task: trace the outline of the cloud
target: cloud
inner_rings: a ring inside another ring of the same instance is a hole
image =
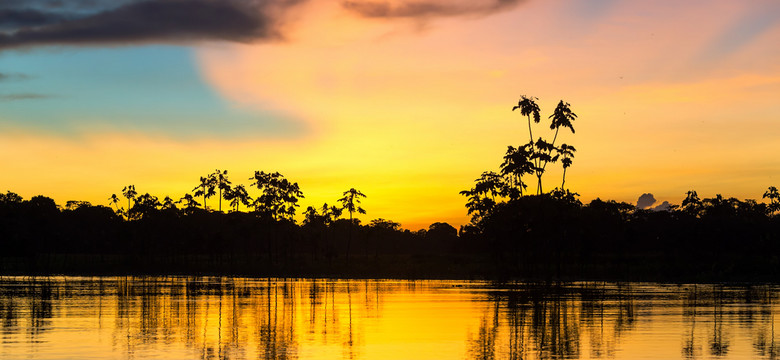
[[[97,0],[64,1],[37,1],[25,2],[13,1],[0,7],[0,43],[0,49],[16,48],[47,45],[124,45],[138,43],[184,43],[208,40],[247,42],[280,38],[279,28],[283,11],[304,0],[139,0],[109,2]]]
[[[510,9],[524,0],[472,0],[468,1],[458,0],[442,0],[400,1],[396,2],[364,0],[349,0],[342,2],[342,6],[346,9],[363,17],[372,18],[420,18],[445,17],[475,15],[482,16]]]
[[[636,207],[640,209],[645,209],[653,205],[656,201],[652,193],[646,193],[641,195],[638,199]]]
[[[0,94],[0,101],[8,101],[27,100],[46,99],[51,98],[54,96],[45,94],[27,93],[22,93],[18,94]]]
[[[652,208],[651,210],[654,211],[668,211],[671,209],[671,205],[668,201],[664,201],[663,203],[659,205]]]
[[[30,78],[28,75],[19,73],[0,73],[0,81],[13,80],[26,80]]]

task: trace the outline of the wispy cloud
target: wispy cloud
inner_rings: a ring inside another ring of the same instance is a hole
[[[283,11],[305,0],[130,0],[111,2],[97,0],[89,1],[12,1],[0,6],[0,49],[16,48],[47,45],[121,45],[137,43],[183,43],[207,40],[219,40],[239,42],[248,42],[281,38],[279,28]]]
[[[28,93],[20,93],[18,94],[0,94],[0,101],[9,101],[28,100],[32,100],[47,99],[52,98],[55,96],[46,94]]]
[[[522,0],[477,0],[469,1],[447,0],[428,0],[392,2],[386,1],[358,0],[343,1],[342,6],[346,9],[361,16],[371,18],[422,18],[476,15],[486,15],[510,9],[524,1]]]
[[[0,73],[0,81],[13,80],[26,80],[30,78],[30,76],[25,74],[17,73]]]

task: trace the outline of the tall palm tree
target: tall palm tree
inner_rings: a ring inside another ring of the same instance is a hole
[[[343,193],[343,197],[338,200],[342,205],[342,209],[347,210],[350,216],[350,223],[354,222],[353,221],[353,213],[357,212],[361,214],[366,214],[366,211],[358,205],[361,203],[360,197],[364,198],[367,196],[355,188],[351,188]]]
[[[128,213],[127,217],[129,221],[129,212],[132,207],[131,200],[135,199],[137,195],[137,193],[134,185],[128,185],[123,188],[122,192],[123,196],[127,198],[128,200],[128,207],[127,209]]]
[[[109,199],[111,205],[112,205],[116,208],[116,212],[118,213],[122,212],[121,211],[119,207],[118,204],[120,201],[120,200],[116,194],[112,194],[112,195]]]
[[[554,128],[555,132],[554,138],[552,144],[554,145],[558,135],[559,129],[562,127],[569,128],[573,135],[575,132],[572,123],[577,117],[577,115],[571,111],[569,103],[566,103],[561,100],[556,107],[553,114],[548,117],[552,120],[550,127],[551,131]]]
[[[221,201],[223,198],[223,194],[230,192],[231,188],[231,183],[228,179],[227,170],[221,171],[217,168],[214,173],[210,175],[214,181],[215,185],[219,192],[219,210],[221,213]]]
[[[562,161],[563,169],[563,174],[562,181],[561,190],[564,190],[565,179],[566,173],[567,168],[572,165],[572,159],[576,150],[573,146],[568,145],[564,143],[558,149],[559,155],[563,157]]]
[[[533,137],[531,125],[531,115],[535,124],[540,122],[540,110],[539,106],[534,102],[539,99],[533,96],[529,97],[522,95],[517,105],[513,107],[512,111],[519,109],[522,116],[527,116],[528,120],[529,134],[530,141],[533,142]]]
[[[535,146],[531,123],[533,116],[533,122],[538,124],[541,120],[540,115],[540,109],[536,101],[538,98],[532,96],[528,97],[523,94],[517,105],[513,107],[512,111],[520,109],[521,116],[526,116],[528,121],[529,138],[529,142],[527,145],[530,149],[531,154],[537,152]],[[534,157],[532,161],[536,169],[541,169],[538,158]]]
[[[353,215],[354,212],[357,212],[361,214],[366,214],[366,211],[358,205],[361,203],[360,197],[364,198],[367,196],[355,188],[351,188],[344,192],[342,198],[338,200],[342,205],[342,209],[347,210],[350,216],[350,221],[349,234],[346,252],[346,259],[349,263],[349,256],[352,238],[352,234],[354,226]]]
[[[216,186],[216,181],[212,174],[206,177],[200,177],[200,184],[193,188],[194,196],[203,196],[204,202],[203,207],[205,211],[207,208],[206,199],[216,194],[215,190]]]

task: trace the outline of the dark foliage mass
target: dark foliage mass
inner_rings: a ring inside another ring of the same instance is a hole
[[[202,271],[212,273],[237,272],[252,275],[305,276],[440,277],[553,279],[712,280],[769,281],[780,278],[780,218],[772,216],[771,204],[718,197],[700,200],[690,194],[683,206],[667,211],[640,210],[631,204],[597,200],[585,205],[566,192],[526,196],[500,203],[473,223],[458,230],[446,223],[433,223],[428,230],[413,232],[401,229],[400,223],[378,218],[365,225],[339,217],[339,208],[324,206],[323,210],[308,208],[303,223],[257,211],[225,213],[194,208],[179,209],[144,196],[137,197],[135,210],[143,213],[126,220],[113,209],[84,202],[69,202],[62,208],[48,197],[38,196],[25,200],[11,192],[0,195],[0,244],[5,272],[59,272],[78,271],[92,273],[120,272],[141,273]],[[104,259],[90,264],[68,265],[66,258],[77,255],[77,259]]]

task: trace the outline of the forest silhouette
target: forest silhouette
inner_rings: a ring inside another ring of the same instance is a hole
[[[766,203],[717,196],[702,199],[691,189],[681,204],[662,211],[645,210],[627,203],[597,199],[583,205],[578,194],[563,187],[577,149],[565,143],[556,146],[561,128],[574,132],[575,114],[568,103],[560,101],[549,118],[552,141],[534,137],[533,125],[541,123],[541,111],[534,97],[522,96],[515,107],[528,125],[529,142],[508,148],[497,171],[483,171],[470,189],[462,191],[471,222],[458,229],[444,222],[433,223],[427,230],[409,231],[393,220],[377,218],[364,225],[354,214],[366,214],[359,201],[367,196],[355,188],[347,189],[333,204],[305,208],[300,225],[295,216],[305,195],[299,185],[277,172],[255,171],[248,185],[234,184],[224,169],[202,176],[191,191],[178,199],[138,193],[134,184],[123,187],[121,195],[111,194],[106,206],[71,200],[61,207],[47,196],[35,196],[26,200],[12,191],[0,195],[0,272],[7,274],[220,274],[293,277],[464,278],[571,280],[584,279],[686,281],[776,281],[780,276],[780,218],[780,194],[774,185],[765,192]],[[549,164],[562,165],[561,186],[545,192],[542,183]],[[536,194],[529,194],[527,179],[535,176]]]

